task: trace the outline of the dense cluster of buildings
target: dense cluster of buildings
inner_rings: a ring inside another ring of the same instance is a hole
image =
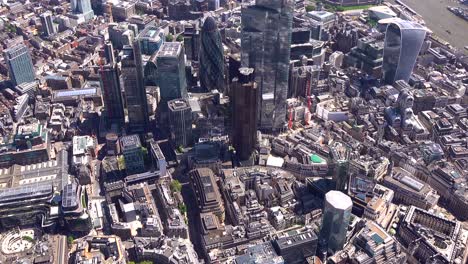
[[[231,0],[117,0],[113,1],[79,0],[29,1],[21,0],[0,2],[0,160],[0,263],[132,263],[145,262],[176,264],[219,263],[254,264],[353,263],[451,263],[460,264],[468,262],[468,56],[444,44],[425,25],[421,17],[406,7],[377,0],[336,0],[316,1],[266,0],[237,1]],[[374,5],[361,11],[341,12],[364,5]]]

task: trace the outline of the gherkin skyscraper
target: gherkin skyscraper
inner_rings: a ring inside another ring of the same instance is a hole
[[[203,88],[209,91],[215,89],[219,90],[220,92],[224,92],[224,63],[223,50],[221,36],[215,21],[212,17],[207,17],[204,22],[201,32],[201,41],[199,58],[200,62],[200,80],[202,88]]]

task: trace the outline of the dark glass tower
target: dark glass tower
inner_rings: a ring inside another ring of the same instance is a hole
[[[46,36],[51,36],[57,33],[56,28],[54,27],[52,14],[49,12],[47,12],[40,15],[40,19],[41,21],[43,34]]]
[[[422,26],[414,22],[398,19],[388,25],[385,36],[385,40],[383,58],[383,77],[386,83],[391,84],[398,80],[402,80],[408,82],[412,72],[426,35],[426,29]]]
[[[144,75],[145,85],[148,86],[157,86],[157,53],[154,53],[146,63],[144,67]]]
[[[256,83],[254,81],[254,70],[249,68],[241,68],[240,70],[239,77],[234,78],[232,87],[233,109],[233,144],[240,159],[243,160],[248,160],[251,156],[256,144],[257,126],[257,118],[256,113],[257,109],[258,91]]]
[[[129,123],[129,129],[131,133],[144,133],[147,129],[149,121],[147,105],[146,91],[145,90],[143,75],[143,68],[140,47],[138,41],[134,41],[133,46],[127,45],[123,46],[123,55],[121,59],[122,82],[123,82],[127,106]]]
[[[187,87],[185,65],[185,55],[182,43],[178,42],[165,42],[157,53],[156,63],[157,61],[157,81],[160,88],[161,101],[166,102],[176,99],[183,98],[187,98]]]
[[[285,127],[286,115],[286,103],[288,88],[290,53],[294,2],[291,0],[256,0],[255,5],[248,5],[243,7],[242,12],[242,27],[241,46],[242,66],[255,69],[255,80],[259,88],[259,95],[257,115],[260,129],[277,131]]]
[[[200,59],[200,77],[201,87],[209,91],[216,89],[223,93],[224,90],[224,62],[223,49],[220,32],[219,31],[215,21],[212,17],[207,17],[204,22],[201,32]]]
[[[103,92],[104,105],[106,110],[107,116],[107,120],[111,123],[115,123],[123,125],[125,117],[124,114],[124,109],[122,96],[118,74],[116,66],[113,64],[108,64],[101,67],[99,71],[101,78],[101,85]]]
[[[352,202],[350,197],[339,191],[329,191],[325,196],[321,230],[319,235],[321,246],[326,247],[328,252],[334,253],[342,249],[346,241],[347,231],[351,216]]]

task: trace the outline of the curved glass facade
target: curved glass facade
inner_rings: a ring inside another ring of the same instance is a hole
[[[201,87],[209,91],[216,89],[223,93],[224,90],[224,61],[223,50],[220,32],[217,27],[216,23],[212,17],[207,17],[204,23],[201,32],[200,58],[200,77]]]
[[[416,23],[399,19],[398,19],[387,26],[385,38],[383,61],[383,77],[386,83],[391,84],[398,80],[403,80],[408,82],[412,72],[426,35],[426,29],[420,25]]]

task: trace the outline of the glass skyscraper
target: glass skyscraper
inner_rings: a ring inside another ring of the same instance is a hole
[[[91,1],[92,0],[72,0],[70,1],[71,5],[71,9],[72,13],[76,14],[80,14],[83,15],[86,21],[90,19],[94,16],[94,11],[92,10]]]
[[[351,198],[345,194],[339,191],[329,191],[325,196],[325,204],[323,212],[322,224],[320,232],[320,240],[321,246],[326,245],[328,252],[334,253],[342,249],[346,241],[347,231],[350,219],[351,218],[352,202]]]
[[[40,18],[42,26],[42,30],[45,36],[49,36],[54,35],[57,31],[55,27],[54,27],[52,14],[50,12],[46,12],[46,13],[40,15]]]
[[[265,130],[280,130],[285,126],[286,114],[286,103],[288,88],[291,39],[294,1],[290,0],[256,0],[255,5],[247,5],[242,8],[242,18],[241,57],[243,67],[253,68],[255,71],[255,80],[259,87],[258,116],[259,128]]]
[[[257,118],[256,114],[258,95],[258,89],[256,84],[254,81],[254,69],[242,68],[240,70],[239,77],[234,78],[233,83],[232,95],[233,109],[233,123],[232,140],[238,156],[242,161],[247,160],[251,157],[257,142]]]
[[[207,17],[204,22],[201,32],[201,41],[199,58],[200,62],[200,80],[202,88],[208,91],[216,89],[223,93],[224,89],[224,59],[222,42],[220,33],[215,21],[212,17]]]
[[[71,9],[73,13],[82,14],[92,11],[91,2],[90,0],[71,0]]]
[[[123,126],[125,117],[124,114],[124,109],[122,96],[118,74],[117,69],[114,64],[109,64],[104,66],[99,70],[101,78],[101,85],[103,92],[104,105],[107,113],[107,118],[110,123],[117,123]]]
[[[192,139],[192,115],[191,108],[188,101],[184,99],[176,99],[168,102],[169,116],[169,120],[171,136],[171,140],[175,147],[183,146],[187,146],[191,143]]]
[[[35,71],[30,52],[27,46],[23,44],[20,44],[5,50],[4,53],[5,61],[8,66],[9,73],[11,80],[14,84],[14,85],[18,85],[22,83],[31,82],[35,80]]]
[[[399,79],[408,82],[412,72],[426,35],[426,29],[417,23],[400,19],[396,19],[387,26],[385,37],[383,60],[383,76],[385,83],[392,84]]]
[[[185,55],[182,43],[178,42],[165,42],[158,52],[156,61],[157,63],[157,81],[160,88],[161,101],[166,102],[176,99],[187,97],[187,88],[185,66]]]
[[[139,42],[135,41],[132,46],[128,45],[123,46],[123,55],[121,59],[121,76],[124,87],[129,123],[129,130],[133,133],[144,133],[147,129],[149,121],[146,92],[144,84],[142,59],[140,49]]]

